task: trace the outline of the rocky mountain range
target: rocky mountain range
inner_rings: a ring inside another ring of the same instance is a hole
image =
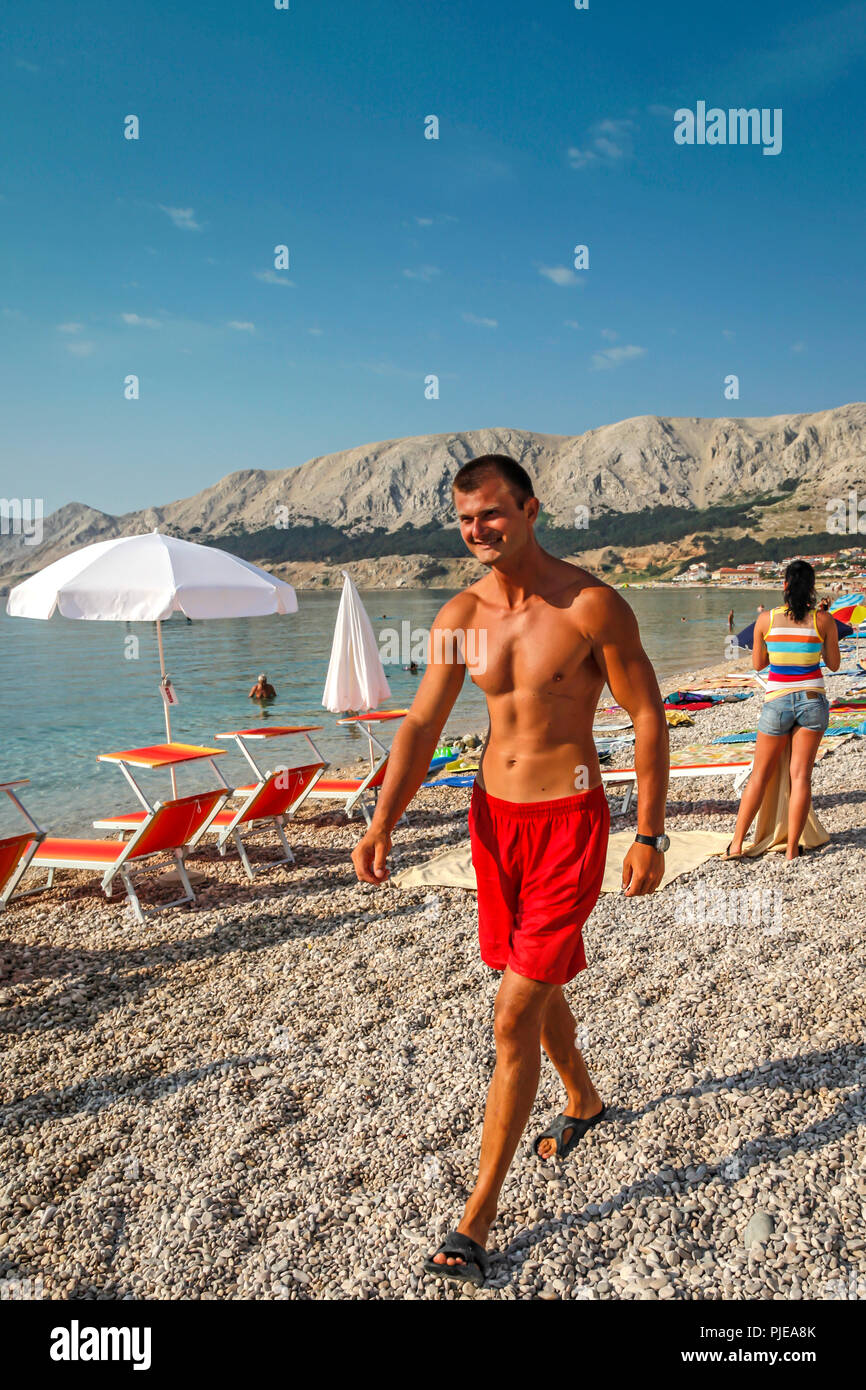
[[[551,524],[573,528],[579,508],[588,508],[589,528],[575,533],[575,552],[592,545],[592,516],[636,512],[655,507],[681,508],[699,513],[718,504],[747,503],[758,495],[779,494],[760,522],[765,534],[795,534],[823,528],[827,498],[847,495],[852,488],[866,496],[866,403],[854,403],[816,413],[745,419],[636,417],[573,436],[541,434],[512,428],[494,428],[385,441],[311,459],[297,467],[266,471],[256,469],[234,472],[194,496],[114,517],[83,503],[67,504],[45,518],[42,545],[27,545],[0,522],[0,580],[5,588],[59,556],[90,542],[157,528],[198,540],[232,536],[325,522],[347,534],[449,523],[452,519],[450,483],[458,467],[481,453],[506,452],[529,470]],[[418,551],[409,532],[400,538],[403,554]]]

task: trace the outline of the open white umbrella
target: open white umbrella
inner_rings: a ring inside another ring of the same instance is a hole
[[[329,666],[322,701],[323,706],[332,713],[372,710],[391,695],[371,623],[355,586],[348,573],[343,570],[344,583],[335,629]]]
[[[90,620],[156,621],[167,740],[171,741],[169,701],[173,696],[165,668],[161,622],[178,611],[193,619],[251,617],[298,611],[295,589],[259,567],[219,549],[197,544],[156,532],[94,543],[56,561],[12,589],[7,602],[8,615],[48,620],[57,610],[67,618]]]

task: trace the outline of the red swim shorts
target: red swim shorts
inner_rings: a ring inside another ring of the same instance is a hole
[[[611,815],[602,785],[568,797],[545,802],[517,803],[491,797],[475,783],[469,813],[472,860],[477,882],[480,955],[485,963],[498,972],[508,966],[518,974],[541,982],[565,984],[587,966],[581,931],[598,898],[604,874]]]

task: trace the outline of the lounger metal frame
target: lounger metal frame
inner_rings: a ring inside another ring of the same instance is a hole
[[[191,800],[213,798],[213,804],[204,823],[206,827],[228,800],[228,791],[210,791],[164,802],[157,802],[131,836],[122,846],[122,853],[108,865],[102,877],[101,885],[107,897],[112,897],[115,880],[119,876],[125,887],[133,914],[138,922],[145,924],[147,917],[156,915],[168,908],[195,902],[195,895],[186,871],[183,846],[172,848],[162,847],[139,857],[134,855],[134,850],[159,816],[167,810],[176,809],[179,803]],[[173,858],[184,892],[183,896],[152,909],[143,909],[135,889],[130,870],[130,861],[143,864],[160,856]],[[37,859],[34,867],[48,869],[47,883],[18,896],[45,891],[52,887],[56,870],[63,869],[98,872],[101,866],[86,857],[78,860],[67,858]]]
[[[335,800],[343,802],[347,817],[351,819],[356,808],[360,807],[368,828],[372,818],[371,808],[363,798],[368,790],[372,792],[372,806],[374,810],[378,797],[379,786],[370,786],[384,768],[390,755],[390,749],[377,739],[364,716],[342,718],[336,722],[341,725],[353,725],[367,736],[370,769],[362,779],[358,779],[359,785],[349,791],[337,789],[314,790],[313,797],[318,800]],[[405,718],[405,711],[399,712],[387,711],[388,716]],[[409,823],[404,810],[397,823]],[[374,747],[378,752],[378,756],[374,755]]]
[[[251,863],[241,832],[241,825],[270,821],[285,851],[283,859],[267,860],[267,867],[295,863],[295,857],[286,837],[284,826],[295,814],[328,766],[310,735],[322,726],[279,726],[273,729],[229,731],[215,735],[216,739],[234,741],[257,779],[254,785],[232,788],[213,759],[209,760],[217,778],[225,789],[229,798],[241,798],[238,808],[230,807],[232,822],[226,826],[213,826],[213,817],[189,842],[186,848],[191,851],[198,847],[205,835],[216,834],[219,853],[224,857],[232,841],[249,879],[253,880],[257,871]],[[316,763],[275,768],[271,771],[262,771],[247,744],[247,740],[262,741],[290,735],[303,735],[316,758]],[[285,810],[278,815],[264,815],[246,820],[248,811],[262,795],[270,782],[282,775],[300,771],[302,767],[317,767],[314,775]],[[93,821],[94,828],[123,834],[136,829],[140,822],[137,813],[126,818],[122,816]],[[144,798],[125,767],[121,766],[143,802]]]
[[[218,833],[217,847],[221,856],[225,856],[230,841],[234,842],[240,859],[249,879],[253,880],[257,871],[250,861],[241,832],[241,825],[270,821],[285,851],[283,859],[268,860],[265,868],[281,864],[294,864],[295,857],[286,837],[285,828],[286,821],[294,815],[315,784],[322,776],[327,764],[321,761],[316,764],[304,765],[303,770],[315,766],[316,770],[313,776],[285,811],[276,816],[268,815],[246,819],[249,810],[273,781],[285,774],[301,771],[301,767],[275,769],[252,787],[236,789],[232,794],[243,798],[229,826],[223,827],[205,826],[190,843],[189,848],[193,850],[207,833]]]
[[[30,778],[22,778],[0,784],[0,792],[5,792],[32,832],[30,841],[0,893],[0,910],[4,909],[14,896],[21,896],[14,891],[26,872],[39,846],[46,836],[46,832],[37,823],[24,806],[15,789],[29,785]]]
[[[698,778],[715,776],[724,777],[733,777],[733,791],[738,794],[752,771],[753,759],[747,763],[738,762],[732,766],[724,763],[677,767],[670,767],[670,778]],[[607,770],[602,770],[602,779],[604,784],[625,784],[624,796],[619,806],[611,806],[612,813],[617,816],[626,815],[630,809],[637,792],[637,776],[634,768]]]

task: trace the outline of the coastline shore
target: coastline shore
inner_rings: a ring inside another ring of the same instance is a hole
[[[562,1107],[558,1080],[546,1060],[533,1117],[506,1183],[490,1246],[500,1253],[485,1288],[455,1287],[420,1274],[421,1262],[456,1220],[474,1175],[493,1050],[492,1007],[498,980],[478,958],[474,894],[456,889],[401,891],[357,884],[348,856],[364,826],[333,811],[305,809],[289,830],[297,864],[266,869],[250,885],[235,859],[196,854],[191,863],[206,876],[196,911],[172,910],[140,927],[89,878],[67,875],[52,892],[25,900],[0,916],[0,1012],[3,1020],[0,1227],[0,1279],[27,1281],[47,1298],[264,1299],[846,1299],[866,1296],[866,1245],[859,1230],[866,1191],[861,1071],[864,947],[857,896],[866,860],[864,741],[851,739],[815,766],[814,801],[831,843],[787,866],[778,854],[743,863],[713,859],[650,898],[602,897],[584,931],[589,967],[567,988],[590,1070],[612,1114],[561,1163],[538,1164],[530,1139]],[[465,838],[469,789],[421,791],[393,838],[400,869]],[[736,809],[730,783],[678,780],[671,783],[667,829],[731,830]],[[745,888],[773,891],[768,920],[682,922],[677,889],[725,906]],[[755,725],[758,697],[697,713],[694,726],[670,729],[672,748]],[[665,691],[751,666],[728,661],[663,681]],[[253,842],[255,856],[276,853],[265,839]],[[831,697],[850,680],[830,677]],[[634,827],[634,810],[613,828]]]

